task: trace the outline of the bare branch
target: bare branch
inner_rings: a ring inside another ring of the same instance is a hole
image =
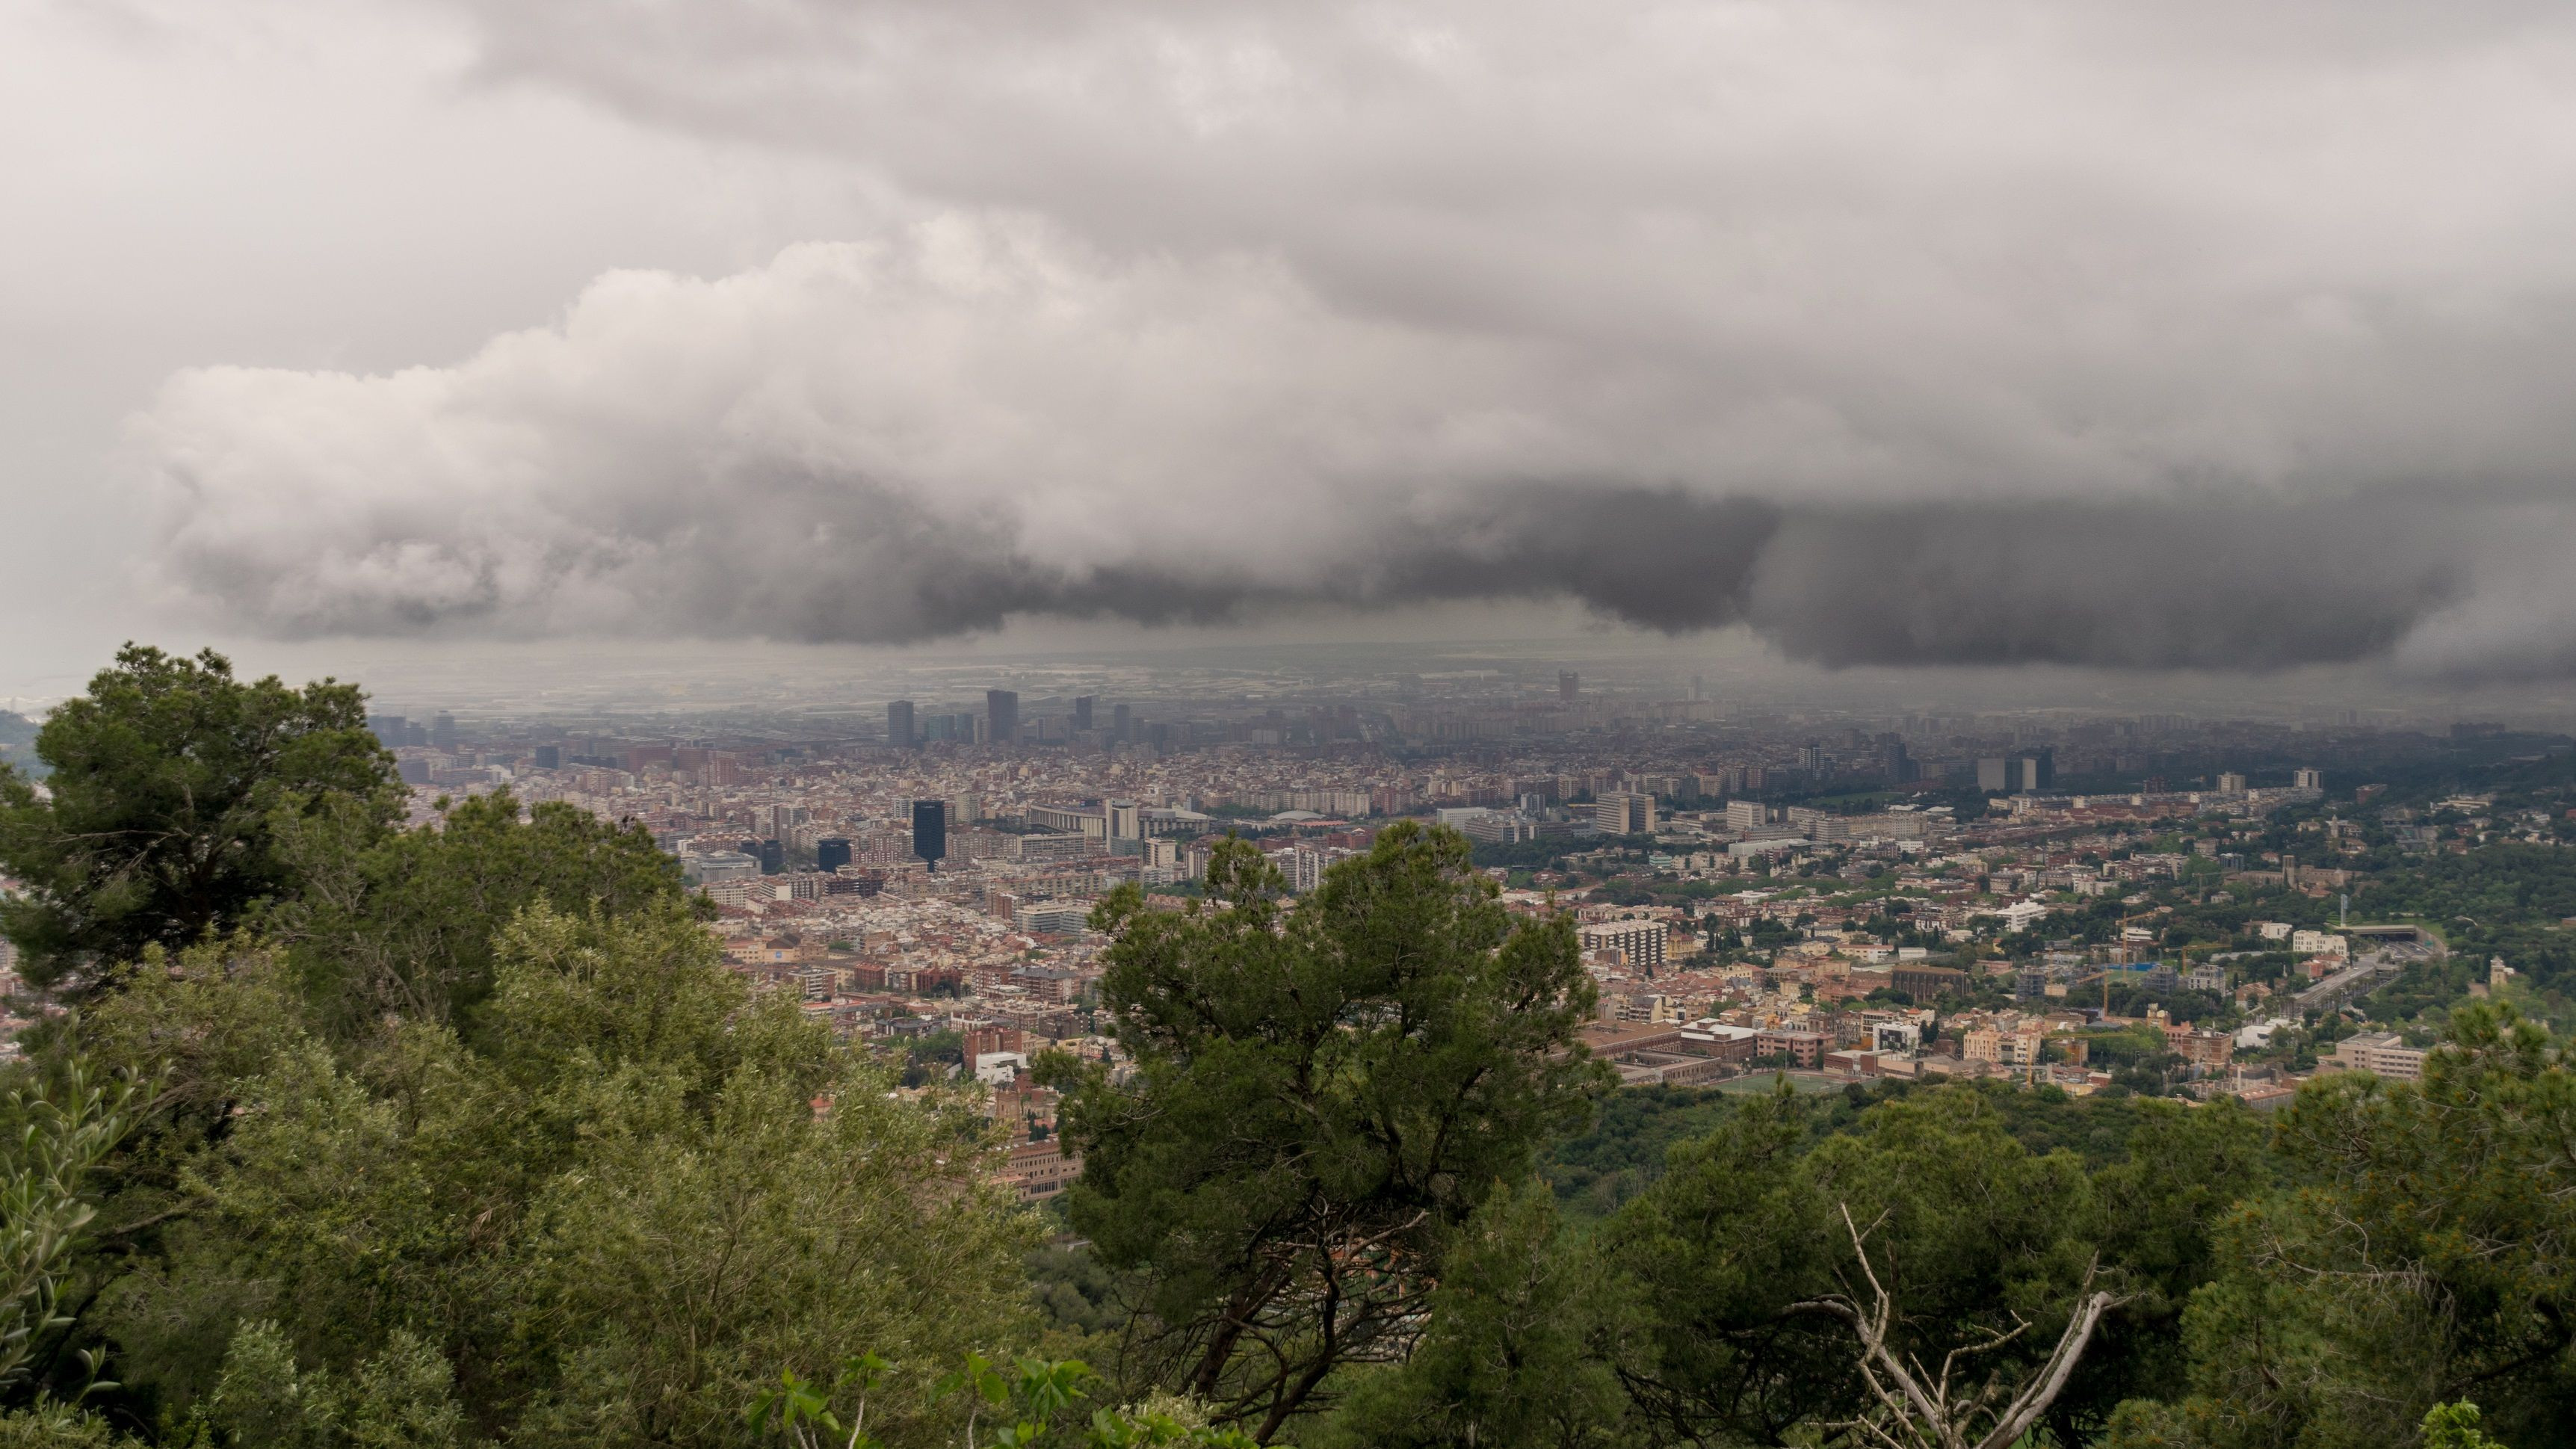
[[[1963,1360],[1999,1350],[2023,1336],[2032,1325],[2018,1316],[2010,1330],[1986,1330],[1983,1340],[1953,1348],[1943,1357],[1939,1377],[1927,1388],[1925,1367],[1889,1344],[1890,1328],[1896,1317],[1894,1301],[1870,1261],[1863,1233],[1844,1204],[1839,1207],[1873,1301],[1867,1311],[1849,1297],[1835,1296],[1794,1304],[1791,1311],[1828,1312],[1849,1321],[1861,1345],[1857,1368],[1879,1406],[1879,1414],[1832,1427],[1863,1432],[1890,1449],[2011,1449],[2062,1393],[2104,1315],[2128,1301],[2128,1297],[2093,1290],[2099,1261],[2087,1267],[2074,1313],[2046,1361],[2014,1391],[1985,1434],[1972,1439],[1974,1424],[2008,1388],[2004,1378],[1991,1378],[1963,1400],[1952,1395],[1953,1376]]]

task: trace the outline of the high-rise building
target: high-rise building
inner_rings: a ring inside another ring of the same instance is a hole
[[[1882,776],[1890,783],[1898,784],[1914,782],[1919,775],[1902,738],[1889,734],[1881,736],[1878,744]]]
[[[1988,793],[2040,793],[2054,786],[2053,750],[2043,749],[2025,757],[1981,758],[1976,763],[1978,789]]]
[[[442,752],[453,753],[457,743],[457,732],[456,723],[452,715],[442,712],[434,717],[430,733],[430,744]]]
[[[1597,795],[1594,810],[1596,827],[1604,833],[1621,835],[1653,832],[1657,827],[1657,815],[1654,796],[1641,792],[1608,792]]]
[[[1821,744],[1811,741],[1800,747],[1798,754],[1798,768],[1812,774],[1822,771],[1824,760],[1824,753]]]
[[[765,838],[758,843],[758,852],[762,874],[779,874],[785,870],[785,854],[782,842],[774,838]]]
[[[1002,744],[1014,743],[1019,739],[1019,698],[1014,690],[992,689],[987,692],[988,739],[993,743]]]
[[[2022,777],[2018,784],[2023,791],[2031,793],[2047,792],[2055,785],[2053,749],[2043,748],[2022,759]]]
[[[916,800],[912,806],[913,854],[928,863],[935,872],[938,861],[945,859],[947,833],[946,804],[945,800]]]
[[[1621,952],[1627,964],[1651,976],[1656,968],[1666,964],[1670,947],[1668,924],[1662,921],[1643,921],[1631,919],[1583,925],[1579,930],[1582,948],[1587,951],[1614,949]]]
[[[1562,702],[1571,704],[1577,699],[1579,692],[1579,673],[1571,670],[1559,671],[1558,680],[1558,689]]]
[[[2322,790],[2323,784],[2322,771],[2314,768],[2300,768],[2293,772],[2293,787],[2304,790]]]
[[[1113,800],[1105,804],[1108,837],[1113,840],[1137,840],[1143,837],[1140,806],[1135,802]]]
[[[915,726],[915,706],[911,700],[897,700],[887,705],[887,733],[889,746],[898,749],[913,748],[919,741]]]
[[[1095,696],[1077,696],[1073,702],[1072,721],[1072,728],[1078,732],[1086,732],[1093,729]]]
[[[823,837],[816,842],[816,866],[819,871],[832,872],[851,864],[853,857],[851,841],[844,837]]]
[[[2244,794],[2248,787],[2247,777],[2243,773],[2228,772],[2217,775],[2216,788],[2219,793],[2234,794]]]
[[[389,748],[407,744],[407,720],[402,715],[378,715],[369,718],[368,726],[378,737],[381,744]]]
[[[562,766],[562,753],[560,745],[539,745],[533,750],[534,764],[539,769],[556,769]]]
[[[1122,703],[1114,706],[1112,714],[1112,733],[1114,738],[1121,741],[1132,741],[1134,731],[1132,711],[1129,705]]]

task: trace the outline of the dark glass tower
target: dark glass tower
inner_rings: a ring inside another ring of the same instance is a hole
[[[916,800],[912,807],[913,848],[915,856],[929,863],[933,871],[946,854],[947,815],[946,802],[942,800]]]

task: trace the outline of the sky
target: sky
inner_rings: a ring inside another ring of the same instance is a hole
[[[1729,641],[1797,667],[2373,675],[2420,687],[2561,686],[2576,653],[2576,11],[2509,0],[2118,4],[2088,0],[1798,0],[1794,3],[1248,0],[22,0],[0,14],[0,690],[43,692],[129,636],[377,652],[600,640],[922,648],[1071,629],[1086,639],[1290,628],[1585,630]]]

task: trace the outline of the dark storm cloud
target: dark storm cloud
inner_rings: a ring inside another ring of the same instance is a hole
[[[1917,506],[1853,515],[1807,515],[1792,522],[1764,554],[1751,587],[1750,617],[1789,654],[1827,664],[2072,664],[2130,668],[2271,669],[2379,658],[2434,611],[2465,594],[2467,554],[2456,529],[2429,506],[2385,501],[2360,507],[2184,504],[2104,506],[2047,502],[1955,507]]]
[[[2273,669],[2383,657],[2415,627],[2465,594],[2471,551],[2458,521],[2422,505],[2386,502],[2357,508],[2206,504],[2102,505],[2038,502],[1787,509],[1754,500],[1706,501],[1667,491],[1550,491],[1520,494],[1469,531],[1478,543],[1466,550],[1427,542],[1383,570],[1390,596],[1495,597],[1525,590],[1567,596],[1629,624],[1675,632],[1745,622],[1791,657],[1832,666],[2062,664],[2123,668]]]
[[[1417,528],[1351,577],[1335,581],[1327,595],[1384,604],[1465,599],[1569,597],[1622,622],[1673,633],[1740,623],[1754,569],[1780,528],[1782,509],[1766,500],[1701,498],[1676,490],[1521,484],[1494,488]]]

